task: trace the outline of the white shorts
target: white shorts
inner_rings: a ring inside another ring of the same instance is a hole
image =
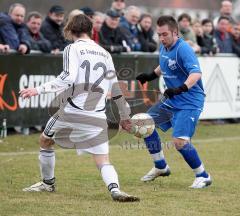
[[[86,153],[97,154],[109,154],[109,145],[106,120],[102,118],[94,118],[89,116],[83,115],[76,115],[69,117],[63,116],[65,117],[60,117],[57,115],[55,115],[49,119],[43,132],[43,136],[49,139],[53,139],[58,145],[64,148],[72,149],[76,149],[78,154]]]

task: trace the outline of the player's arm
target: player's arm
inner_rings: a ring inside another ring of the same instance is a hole
[[[143,84],[148,81],[148,82],[153,80],[157,78],[161,75],[161,70],[159,65],[158,67],[154,69],[151,73],[143,73],[141,74],[136,77],[137,80],[140,81],[141,84]]]
[[[124,129],[128,131],[131,131],[132,126],[131,125],[130,117],[131,111],[130,107],[122,93],[122,92],[118,83],[119,82],[115,82],[112,87],[112,91],[111,93],[113,101],[115,102],[118,108],[120,119],[120,123],[119,123],[122,127]]]
[[[191,73],[188,77],[186,81],[184,83],[187,87],[189,89],[195,85],[198,81],[199,80],[201,79],[201,75],[203,75],[199,72],[194,72],[196,73]]]
[[[183,68],[183,72],[188,75],[187,79],[186,80],[181,86],[174,88],[169,88],[165,90],[164,95],[166,97],[171,98],[175,96],[183,93],[189,91],[189,89],[193,87],[201,77],[201,72],[198,60],[195,54],[192,49],[189,45],[184,45],[186,46],[182,46],[179,50],[178,56],[180,56],[180,60],[182,61]],[[188,55],[185,54],[188,53]]]
[[[64,49],[63,56],[63,70],[61,74],[55,79],[49,82],[43,84],[34,88],[30,88],[24,89],[19,92],[21,97],[26,98],[44,93],[49,93],[58,92],[62,91],[71,87],[75,80],[78,72],[78,59],[75,51],[74,48],[69,45]]]
[[[111,55],[109,54],[108,68],[108,72],[109,70],[113,76],[111,76],[112,78],[110,79],[109,92],[111,92],[111,97],[112,99],[116,104],[118,108],[120,119],[120,124],[124,130],[131,131],[132,126],[131,125],[130,117],[131,111],[130,107],[125,98],[119,85],[117,77],[115,72],[115,68],[113,63]]]

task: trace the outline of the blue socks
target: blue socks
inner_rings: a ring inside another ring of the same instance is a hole
[[[144,140],[149,152],[151,155],[154,161],[155,167],[159,169],[165,169],[167,165],[167,164],[164,157],[162,149],[161,142],[160,138],[156,130],[156,128],[153,133],[148,137],[144,139]]]
[[[150,154],[160,153],[158,152],[160,152],[162,148],[161,147],[161,141],[159,136],[156,130],[157,129],[155,129],[152,134],[148,137],[144,139],[145,142]]]
[[[208,176],[207,172],[206,172],[198,154],[195,148],[191,143],[187,143],[182,149],[178,150],[182,155],[185,160],[188,164],[193,170],[197,178],[198,177],[202,177],[207,178]]]

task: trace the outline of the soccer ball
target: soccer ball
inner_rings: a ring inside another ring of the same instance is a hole
[[[132,129],[131,133],[135,135],[136,137],[141,138],[146,138],[150,136],[153,132],[155,128],[155,124],[153,119],[149,114],[145,113],[136,113],[131,119],[132,125]]]

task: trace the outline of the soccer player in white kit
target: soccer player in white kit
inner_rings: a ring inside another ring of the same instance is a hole
[[[63,71],[56,79],[35,88],[24,89],[20,91],[20,97],[27,98],[44,93],[53,92],[63,92],[65,103],[62,112],[58,112],[51,117],[40,137],[40,149],[39,158],[42,181],[23,189],[23,191],[36,192],[44,191],[53,192],[55,189],[55,179],[54,172],[55,162],[54,143],[59,141],[61,146],[68,147],[66,142],[72,143],[79,153],[86,152],[92,154],[95,162],[100,171],[102,178],[111,194],[113,200],[123,202],[139,201],[139,198],[120,191],[120,189],[117,172],[115,171],[114,166],[110,164],[109,157],[109,150],[107,133],[101,133],[106,125],[106,117],[105,113],[106,99],[110,90],[112,98],[118,106],[120,118],[120,124],[122,128],[129,131],[131,128],[131,123],[129,119],[130,109],[119,88],[111,55],[105,50],[93,41],[90,38],[92,30],[92,23],[88,17],[84,15],[75,15],[67,24],[64,30],[64,34],[75,42],[65,47],[63,55]],[[71,96],[64,95],[67,89],[71,89]],[[68,135],[66,132],[72,127]],[[70,118],[73,122],[71,124]],[[80,144],[85,143],[85,145]]]

